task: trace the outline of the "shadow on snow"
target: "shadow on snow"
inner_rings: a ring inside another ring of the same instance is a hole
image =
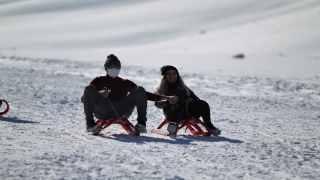
[[[198,141],[215,142],[221,142],[238,143],[243,143],[244,141],[239,140],[235,139],[231,139],[226,137],[221,136],[215,137],[212,136],[208,137],[197,136],[189,135],[181,135],[184,137]]]
[[[19,119],[16,117],[6,117],[0,116],[0,121],[2,121],[14,123],[40,123],[38,122],[26,120],[23,120]]]
[[[195,141],[210,142],[220,142],[239,143],[243,143],[243,141],[235,139],[231,139],[226,137],[211,137],[213,136],[208,137],[189,135],[181,135],[176,138],[178,139],[171,139],[167,136],[159,135],[159,137],[153,136],[155,137],[148,136],[149,134],[145,135],[143,134],[140,136],[132,136],[124,134],[115,134],[109,135],[101,134],[100,137],[113,140],[124,142],[128,142],[132,143],[132,142],[144,144],[144,143],[155,142],[175,144],[190,144]]]

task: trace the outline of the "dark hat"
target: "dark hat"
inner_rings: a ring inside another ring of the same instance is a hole
[[[121,64],[119,60],[114,54],[109,54],[111,55],[108,55],[104,65],[105,69],[110,66],[112,65],[116,65],[120,67],[121,69]]]
[[[168,65],[161,67],[161,69],[160,70],[162,75],[166,75],[164,74],[169,70],[175,70],[176,71],[178,76],[179,76],[179,72],[178,71],[175,67],[170,65]]]

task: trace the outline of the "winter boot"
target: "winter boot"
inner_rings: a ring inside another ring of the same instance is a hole
[[[146,124],[146,119],[144,120],[137,119],[137,125],[136,123],[135,128],[137,128],[138,129],[140,133],[147,133]]]
[[[211,131],[212,136],[219,136],[221,134],[221,130],[220,130],[213,125],[211,121],[204,121],[204,123]]]
[[[135,126],[135,128],[137,128],[140,133],[147,133],[147,131],[146,126],[139,123],[138,122]]]
[[[177,135],[178,125],[178,123],[176,122],[172,122],[168,125],[167,129],[169,133],[169,137],[173,139],[175,139]]]
[[[102,128],[103,127],[99,124],[96,124],[94,120],[87,120],[86,124],[87,130],[87,132],[91,132],[94,136],[95,135],[99,134]]]

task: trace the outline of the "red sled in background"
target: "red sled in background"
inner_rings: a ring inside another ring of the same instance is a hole
[[[0,99],[0,108],[2,106],[3,102],[5,103],[7,107],[6,108],[3,112],[0,112],[0,116],[1,116],[5,114],[9,111],[9,105],[7,101]]]
[[[211,131],[200,119],[192,118],[187,118],[189,119],[184,119],[181,121],[180,121],[178,129],[179,130],[186,126],[190,132],[194,135],[207,136],[211,136]],[[151,130],[151,133],[161,134],[164,135],[168,135],[168,132],[166,131],[161,130],[162,127],[170,123],[170,121],[166,119],[164,119],[162,123],[156,128]],[[204,128],[202,128],[198,125],[200,125]],[[205,132],[204,130],[205,128]]]

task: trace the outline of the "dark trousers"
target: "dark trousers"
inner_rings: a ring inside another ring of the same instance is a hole
[[[135,107],[137,107],[137,111],[138,115],[137,120],[140,121],[147,121],[146,115],[147,107],[147,98],[145,89],[143,87],[137,86],[132,89],[127,97],[119,100],[108,100],[107,98],[103,98],[94,85],[90,85],[85,87],[84,94],[84,109],[86,120],[93,120],[93,115],[98,119],[106,120],[112,118],[120,116],[120,117],[124,117],[129,118],[132,113]],[[110,102],[112,103],[111,106]],[[114,111],[113,107],[115,108]]]
[[[202,100],[198,100],[200,101],[197,101],[189,103],[182,103],[176,104],[165,112],[166,116],[166,118],[172,122],[177,122],[179,123],[183,119],[192,117],[194,118],[198,118],[202,117],[203,121],[210,121],[210,108],[207,102]]]

